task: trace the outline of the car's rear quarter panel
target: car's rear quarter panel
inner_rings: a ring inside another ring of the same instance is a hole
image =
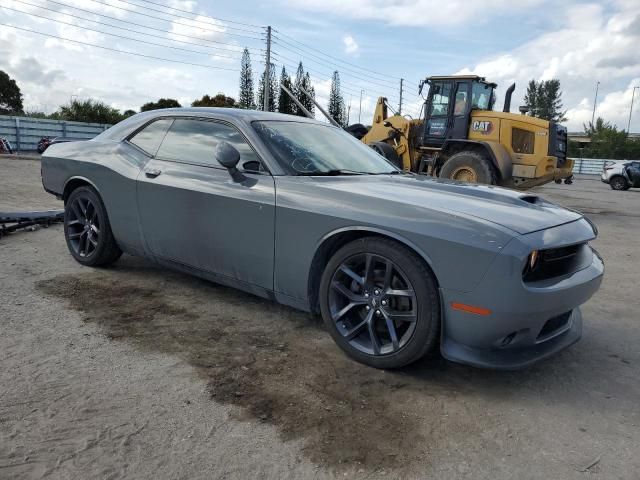
[[[114,141],[87,141],[53,145],[45,153],[42,158],[42,181],[45,189],[58,195],[62,195],[70,181],[85,181],[94,187],[99,193],[106,207],[114,237],[122,249],[130,253],[143,253],[136,202],[136,179],[145,162],[144,157],[131,146]]]

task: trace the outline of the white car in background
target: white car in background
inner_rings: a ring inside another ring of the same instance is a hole
[[[608,183],[613,190],[627,190],[632,187],[636,188],[640,188],[640,161],[632,161],[620,162],[608,161],[604,163],[601,179],[604,183]]]

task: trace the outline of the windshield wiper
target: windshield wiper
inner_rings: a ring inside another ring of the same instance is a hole
[[[381,172],[375,173],[371,173],[371,175],[396,175],[405,174],[409,173],[402,170],[392,170],[394,171]]]
[[[333,169],[326,171],[320,171],[300,172],[296,175],[301,176],[330,176],[351,175],[366,175],[370,172],[364,172],[356,171],[345,169]]]

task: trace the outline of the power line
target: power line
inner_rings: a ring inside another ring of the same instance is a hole
[[[229,49],[221,47],[204,45],[199,43],[190,42],[166,37],[166,36],[157,35],[128,28],[79,16],[69,13],[37,5],[21,0],[12,0],[20,3],[56,13],[57,14],[62,15],[96,24],[134,33],[147,36],[184,44],[197,46],[214,50],[226,51],[236,53],[242,53],[242,49],[239,47],[235,49]],[[248,50],[261,54],[262,50],[252,48]],[[170,32],[159,30],[168,35]],[[144,28],[151,28],[146,26],[139,25]],[[222,56],[214,52],[213,54],[220,56]]]
[[[146,58],[170,62],[212,69],[239,72],[239,69],[226,68],[177,60],[154,56],[123,50],[112,48],[71,39],[64,37],[58,36],[8,24],[0,23],[0,25],[19,30],[65,41],[110,51]]]
[[[249,24],[241,22],[223,19],[218,18],[216,17],[212,17],[208,15],[200,15],[202,16],[229,23],[232,23],[251,27],[260,28],[264,28],[264,26]],[[185,13],[190,13],[196,15],[196,14],[187,10],[180,9],[175,7],[171,7],[167,5],[164,5],[160,3],[148,0],[139,0],[141,1],[158,6],[161,6],[171,10],[177,11]]]
[[[247,35],[225,32],[218,30],[210,28],[209,29],[202,27],[191,25],[173,20],[163,18],[129,9],[115,5],[109,4],[104,1],[94,0],[89,0],[89,1],[114,8],[131,13],[154,19],[174,24],[179,25],[185,26],[191,28],[198,28],[202,30],[206,30],[217,33],[223,33],[226,35],[235,36],[252,39],[259,40],[263,40],[258,37],[252,37]],[[126,4],[135,5],[130,3],[123,0],[117,0]]]
[[[343,63],[379,76],[385,76],[376,71],[362,67],[352,63],[327,54],[315,48],[305,44],[301,42],[279,30],[275,30],[276,32],[307,49],[314,51],[323,55],[337,62]],[[401,77],[386,77],[389,78],[393,78],[398,81]]]
[[[280,38],[276,37],[275,43],[279,44],[283,48],[294,53],[298,54],[312,57],[318,59],[316,62],[331,66],[333,69],[336,63],[329,63],[325,60],[311,53],[301,51],[299,47],[296,47],[287,41]],[[371,82],[384,87],[396,86],[396,83],[390,81],[386,79],[382,80],[376,79],[378,81],[374,82],[370,79],[366,79],[366,81]],[[370,75],[366,73],[361,73],[356,70],[350,69],[347,67],[339,67],[340,70],[345,71],[349,71],[364,75]],[[385,82],[385,84],[379,83],[378,82]],[[363,79],[359,77],[357,78]]]
[[[167,12],[161,10],[148,7],[128,1],[118,0],[123,3],[142,8],[146,8],[147,10],[172,16],[178,18],[182,18],[188,20],[192,22],[201,23],[211,26],[211,23],[191,18],[185,16]],[[213,17],[205,15],[200,15],[195,13],[177,9],[162,5],[152,2],[146,2],[161,6],[174,10],[177,10],[183,12],[190,13],[191,15],[200,16],[204,18],[209,18],[215,21],[220,22],[225,22],[225,20],[220,19]],[[263,32],[258,31],[225,25],[224,24],[225,28],[257,34],[261,34]],[[255,27],[260,29],[264,29],[264,27]]]
[[[334,64],[322,63],[316,60],[310,59],[305,56],[305,52],[297,52],[290,49],[283,45],[279,42],[273,42],[277,45],[287,50],[288,53],[292,53],[296,55],[299,55],[307,60],[307,62],[313,63],[330,68],[332,71],[337,70],[343,74],[350,76],[359,80],[367,82],[367,84],[374,85],[386,89],[396,89],[398,85],[385,84],[377,82],[371,79],[354,74],[351,70],[343,70],[341,66],[338,66]]]
[[[360,88],[356,91],[344,86],[344,82],[341,86],[342,91],[356,96],[360,96]],[[293,71],[295,71],[297,67],[294,65],[284,62],[280,57],[281,64],[289,68]],[[323,77],[327,76],[323,73],[313,69],[307,68],[306,71],[317,74]],[[366,92],[375,93],[380,93],[378,92],[374,92],[369,89],[365,89]],[[386,95],[378,95],[380,96],[384,96],[389,99],[394,100],[396,99],[393,97],[386,97]]]
[[[94,29],[59,20],[54,20],[41,15],[26,12],[3,6],[0,5],[0,8],[2,8],[25,14],[30,16],[40,18],[61,24],[70,26],[101,34],[108,35],[123,39],[160,47],[168,48],[204,55],[214,55],[220,57],[234,59],[240,59],[236,57],[214,53],[200,51],[156,43],[138,39],[116,34]],[[237,53],[241,54],[242,52],[238,51]]]
[[[366,88],[366,91],[377,94],[380,96],[384,96],[389,99],[396,100],[398,99],[397,94],[389,95],[389,92],[383,92],[370,88]],[[274,56],[278,57],[281,61],[285,60],[291,62],[295,65],[297,61],[282,55],[276,52],[272,52]],[[307,71],[312,72],[318,75],[323,76],[327,76],[331,77],[332,73],[323,72],[307,67]],[[348,92],[358,95],[360,94],[359,90]],[[357,77],[360,80],[368,83],[368,80]],[[343,77],[348,77],[354,75],[347,74],[343,74]],[[289,66],[294,70],[297,68]],[[348,91],[348,89],[344,88],[342,90]]]
[[[176,33],[130,21],[116,18],[89,10],[84,9],[60,2],[56,0],[45,0],[51,3],[77,10],[104,18],[156,31],[181,37],[199,40],[208,43],[239,47],[237,44],[213,40],[208,40],[184,34]],[[13,0],[33,6],[38,6],[36,5],[27,3],[21,0]],[[224,49],[224,50],[235,51],[235,50]],[[114,27],[118,29],[123,27]],[[262,49],[257,49],[253,49],[262,51]],[[214,47],[216,48],[223,49],[219,47]],[[139,32],[142,34],[147,34],[145,33]],[[39,8],[45,8],[44,6]],[[75,18],[81,18],[80,16]]]

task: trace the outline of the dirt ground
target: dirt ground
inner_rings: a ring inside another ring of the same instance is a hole
[[[614,192],[596,179],[584,177],[572,185],[550,185],[537,189],[546,198],[587,213],[601,230],[595,245],[605,259],[607,272],[601,290],[584,307],[584,337],[578,344],[545,362],[517,373],[485,371],[450,363],[435,355],[401,371],[383,372],[350,362],[334,345],[318,318],[127,256],[108,269],[88,269],[77,264],[67,252],[60,226],[12,234],[0,240],[0,479],[45,478],[196,478],[219,479],[273,478],[308,479],[314,478],[640,479],[640,337],[637,288],[640,281],[637,240],[640,235],[640,191]],[[38,161],[0,159],[0,210],[61,208],[61,203],[41,190]]]

